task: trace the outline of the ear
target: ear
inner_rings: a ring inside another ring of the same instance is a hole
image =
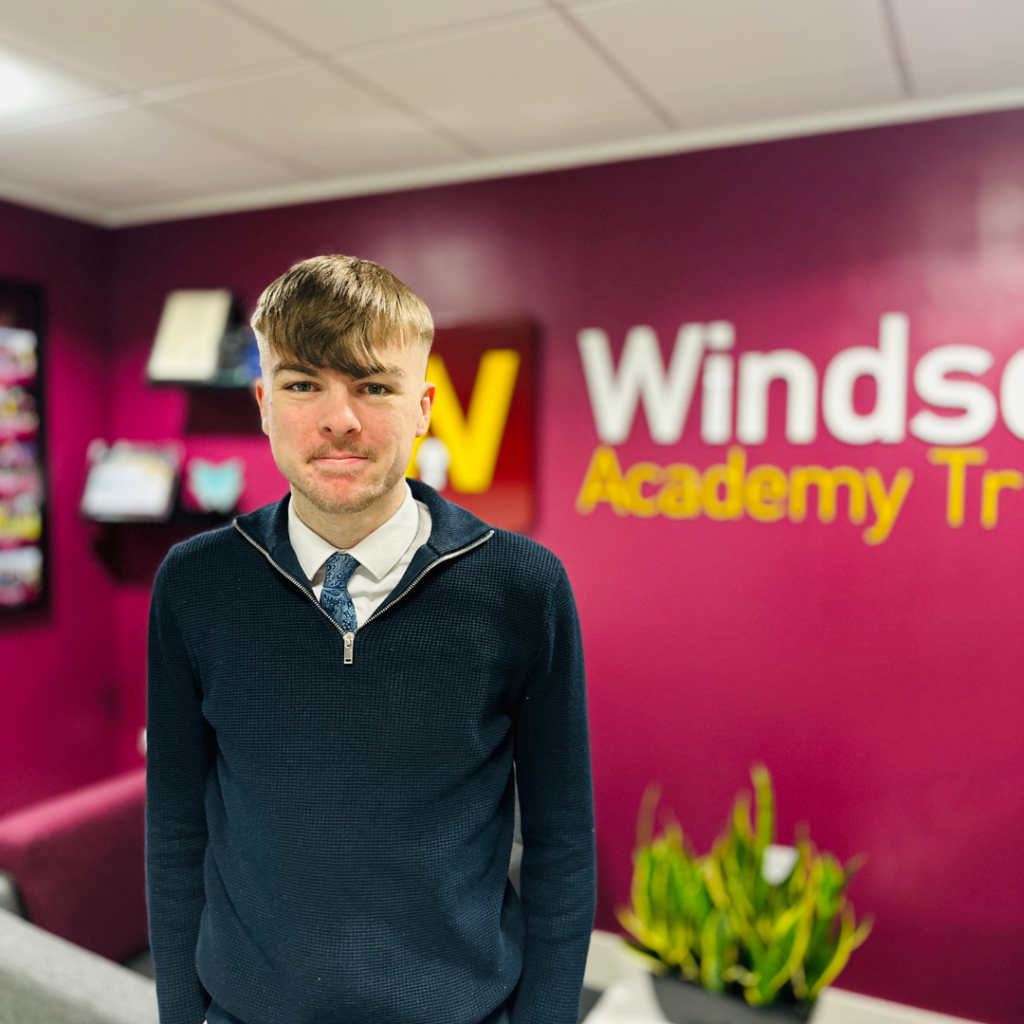
[[[426,434],[429,427],[431,411],[435,396],[435,384],[426,381],[423,386],[423,392],[420,401],[420,415],[417,426],[415,437],[420,437]]]
[[[262,430],[264,434],[269,436],[269,425],[268,421],[269,401],[264,388],[264,381],[261,376],[254,383],[253,389],[256,400],[260,410]]]

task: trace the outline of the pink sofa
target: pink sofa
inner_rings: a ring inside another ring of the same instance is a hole
[[[144,847],[145,767],[70,792],[0,817],[0,868],[14,876],[26,918],[37,926],[112,960],[123,961],[149,945],[145,884]]]

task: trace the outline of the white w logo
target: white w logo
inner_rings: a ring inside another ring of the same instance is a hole
[[[634,326],[628,332],[616,376],[608,335],[601,329],[585,329],[578,334],[578,343],[598,435],[605,444],[619,444],[628,438],[641,396],[652,440],[660,444],[674,444],[681,437],[696,385],[708,327],[700,323],[688,323],[680,327],[667,374],[654,330],[646,326]]]

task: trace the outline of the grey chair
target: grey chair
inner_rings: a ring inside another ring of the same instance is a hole
[[[45,931],[18,916],[9,909],[0,909],[0,1024],[159,1024],[155,983],[147,977]],[[0,899],[6,890],[0,883]]]

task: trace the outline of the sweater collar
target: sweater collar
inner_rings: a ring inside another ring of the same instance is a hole
[[[408,479],[414,498],[426,504],[431,516],[432,523],[430,537],[414,558],[405,577],[415,575],[429,562],[454,552],[486,536],[491,529],[488,525],[464,509],[443,498],[432,488],[416,479]],[[310,589],[308,580],[300,565],[289,540],[288,525],[288,506],[291,494],[286,494],[280,501],[266,505],[250,513],[237,517],[234,522],[237,528],[266,551],[276,563],[306,589]],[[396,590],[402,587],[406,581],[404,577]]]

